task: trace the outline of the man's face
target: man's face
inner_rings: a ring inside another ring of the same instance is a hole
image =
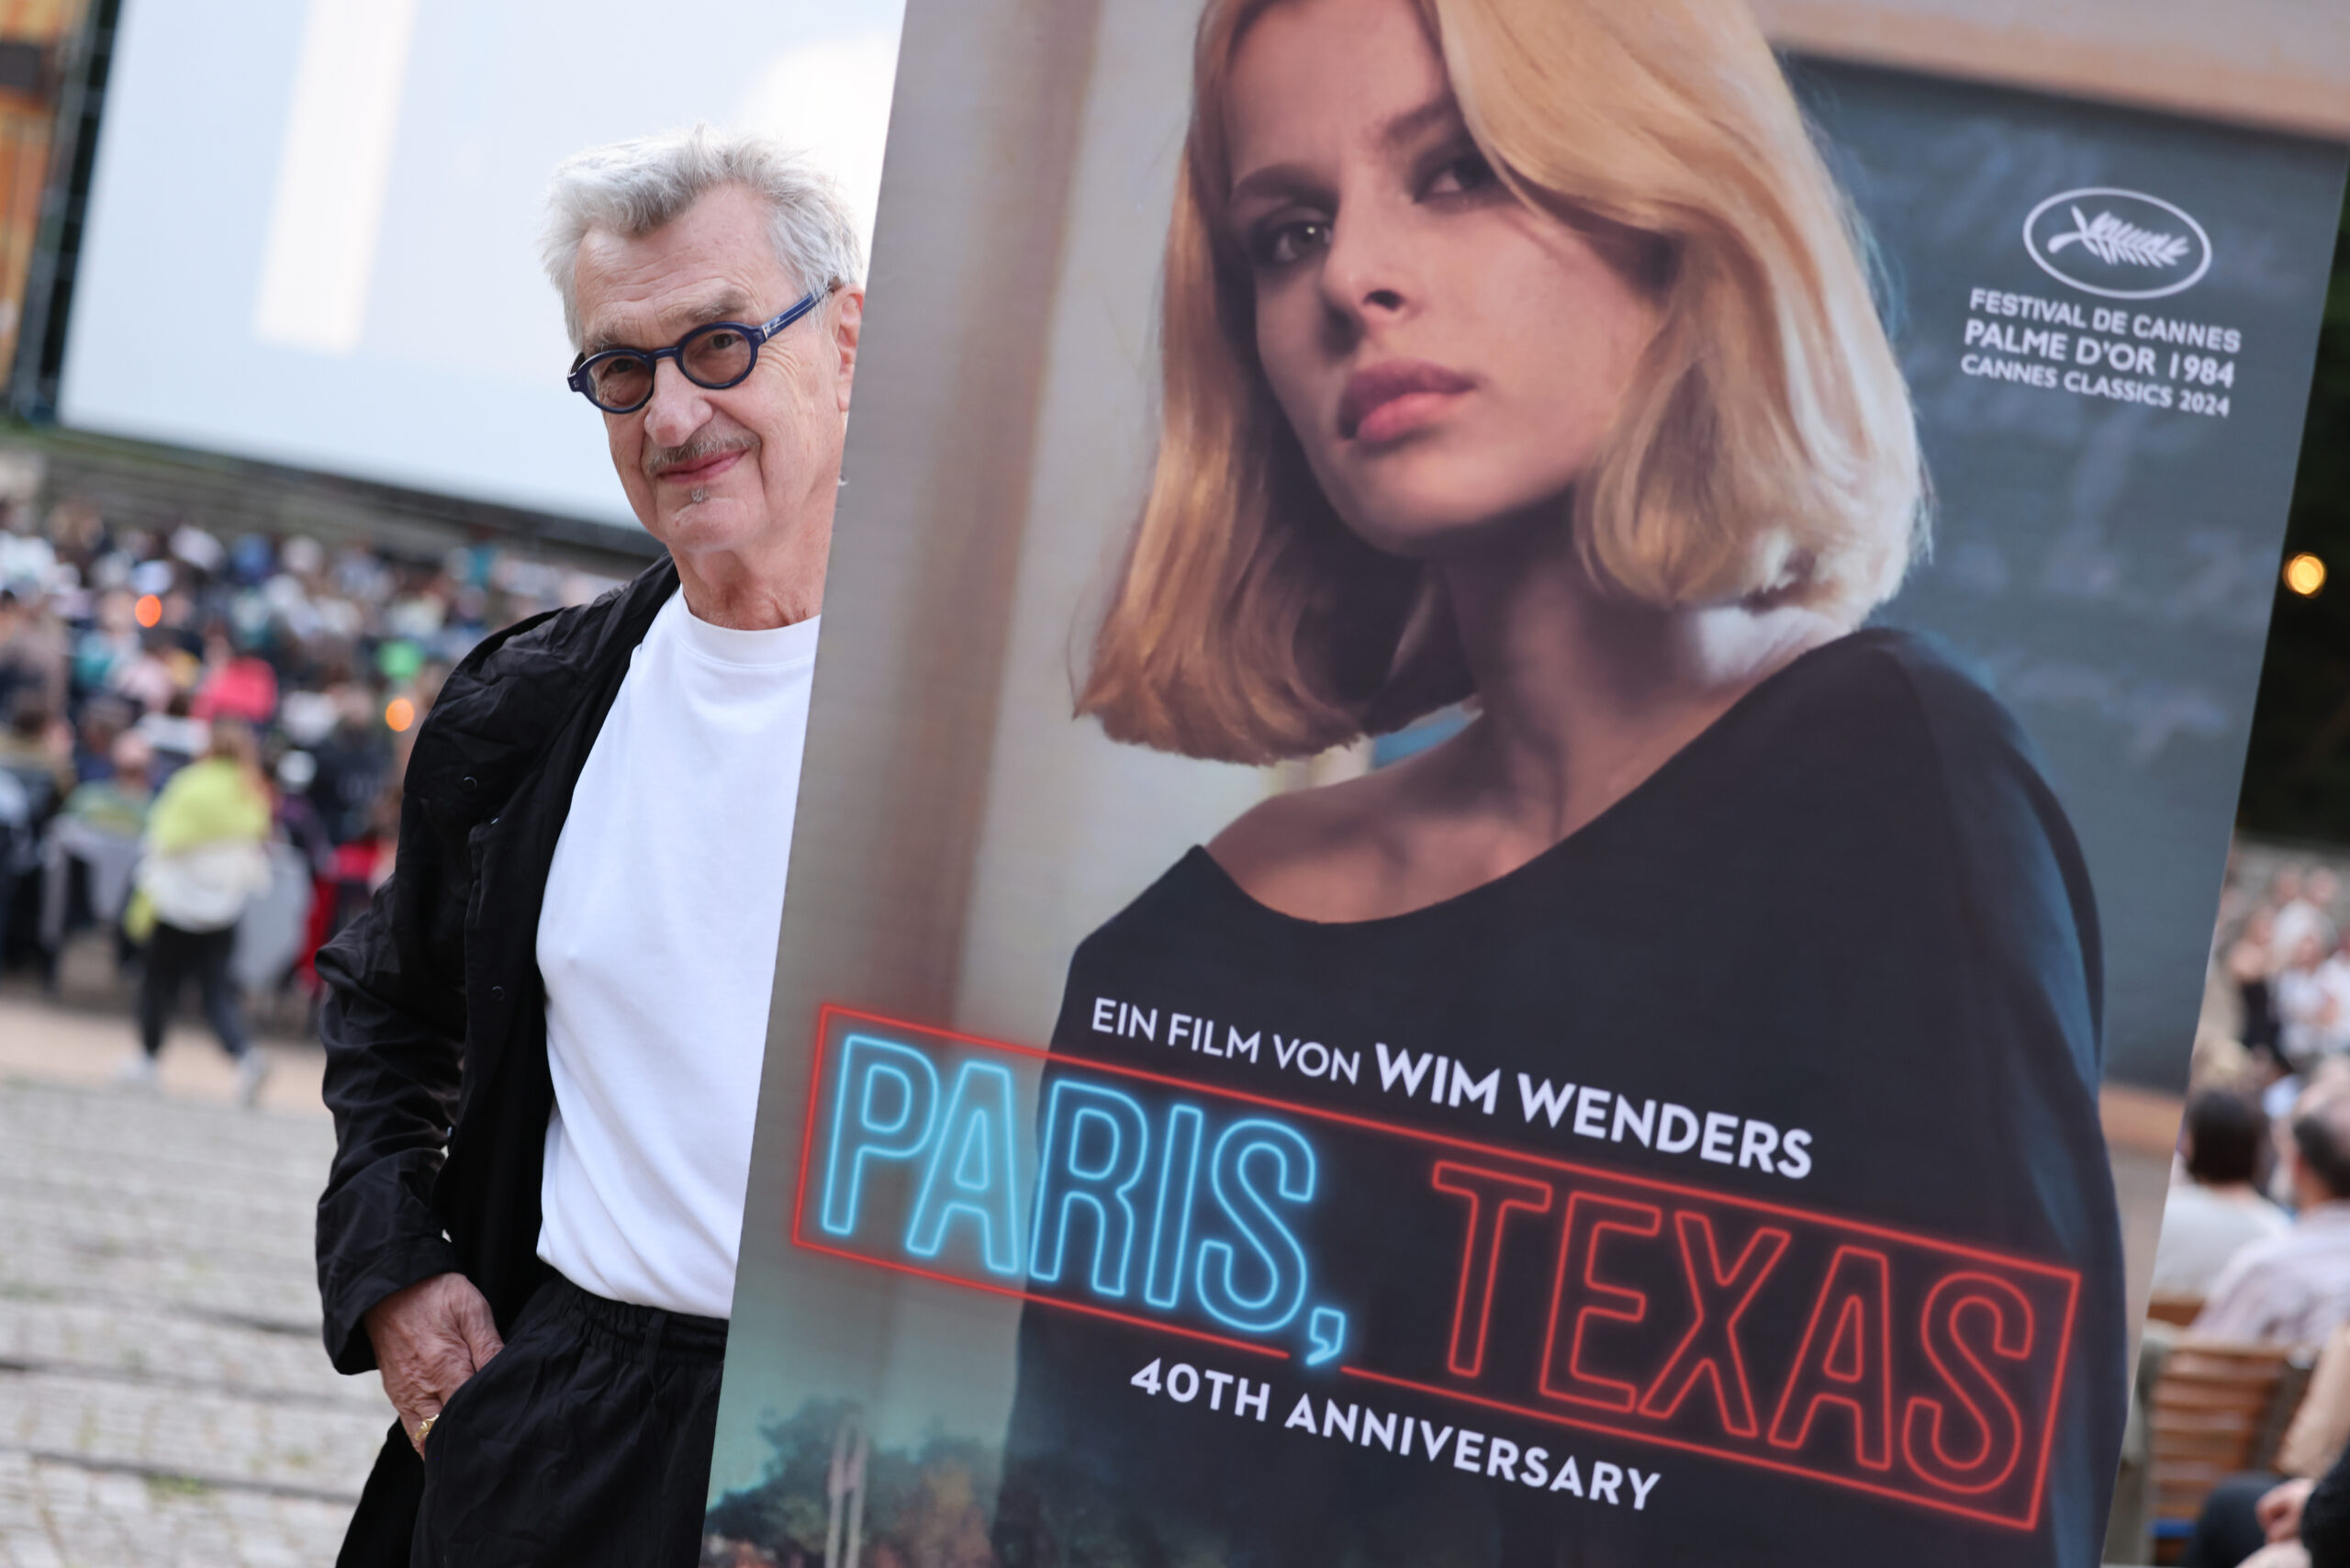
[[[858,328],[861,291],[843,288],[810,315],[761,345],[752,375],[734,386],[714,391],[688,381],[672,358],[658,362],[652,398],[633,413],[603,415],[614,465],[639,521],[675,554],[760,552],[811,518],[827,518],[838,474]],[[761,200],[744,187],[726,186],[709,193],[664,228],[633,239],[591,230],[580,246],[573,275],[585,349],[662,349],[696,326],[718,319],[759,324],[784,311],[806,290],[776,259]]]

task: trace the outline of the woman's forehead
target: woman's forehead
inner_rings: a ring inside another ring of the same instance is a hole
[[[1233,175],[1244,179],[1253,165],[1353,150],[1381,150],[1421,137],[1432,127],[1458,120],[1446,73],[1412,0],[1281,0],[1252,19],[1235,43],[1223,116]]]

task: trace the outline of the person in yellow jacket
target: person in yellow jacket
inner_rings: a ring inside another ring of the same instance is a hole
[[[267,1070],[266,1058],[252,1047],[243,1028],[229,968],[238,920],[248,902],[268,884],[269,869],[264,845],[271,830],[272,812],[252,732],[240,722],[216,719],[204,756],[175,773],[157,798],[148,820],[134,900],[125,922],[134,938],[145,936],[146,955],[138,1010],[141,1053],[124,1070],[124,1082],[151,1087],[166,1025],[185,979],[196,979],[207,1021],[236,1064],[240,1100],[252,1103]]]

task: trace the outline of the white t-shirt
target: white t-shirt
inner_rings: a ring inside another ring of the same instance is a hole
[[[679,593],[664,605],[639,645],[586,762],[554,855],[537,938],[555,1105],[546,1137],[539,1256],[583,1289],[610,1299],[716,1318],[730,1316],[756,1101],[818,627],[815,618],[777,630],[734,631],[695,620]]]
[[[2202,1298],[2234,1255],[2249,1244],[2278,1234],[2290,1227],[2288,1216],[2273,1204],[2251,1191],[2221,1192],[2197,1183],[2176,1170],[2167,1196],[2152,1278],[2154,1294]]]

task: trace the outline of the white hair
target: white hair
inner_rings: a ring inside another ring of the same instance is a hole
[[[549,189],[542,252],[546,272],[561,297],[566,330],[576,348],[583,342],[574,277],[578,250],[588,231],[600,230],[629,239],[647,234],[674,220],[711,190],[730,185],[746,187],[766,203],[775,256],[786,273],[802,287],[822,291],[858,284],[863,264],[855,218],[833,180],[805,159],[759,137],[716,131],[707,125],[583,151],[557,166]]]

